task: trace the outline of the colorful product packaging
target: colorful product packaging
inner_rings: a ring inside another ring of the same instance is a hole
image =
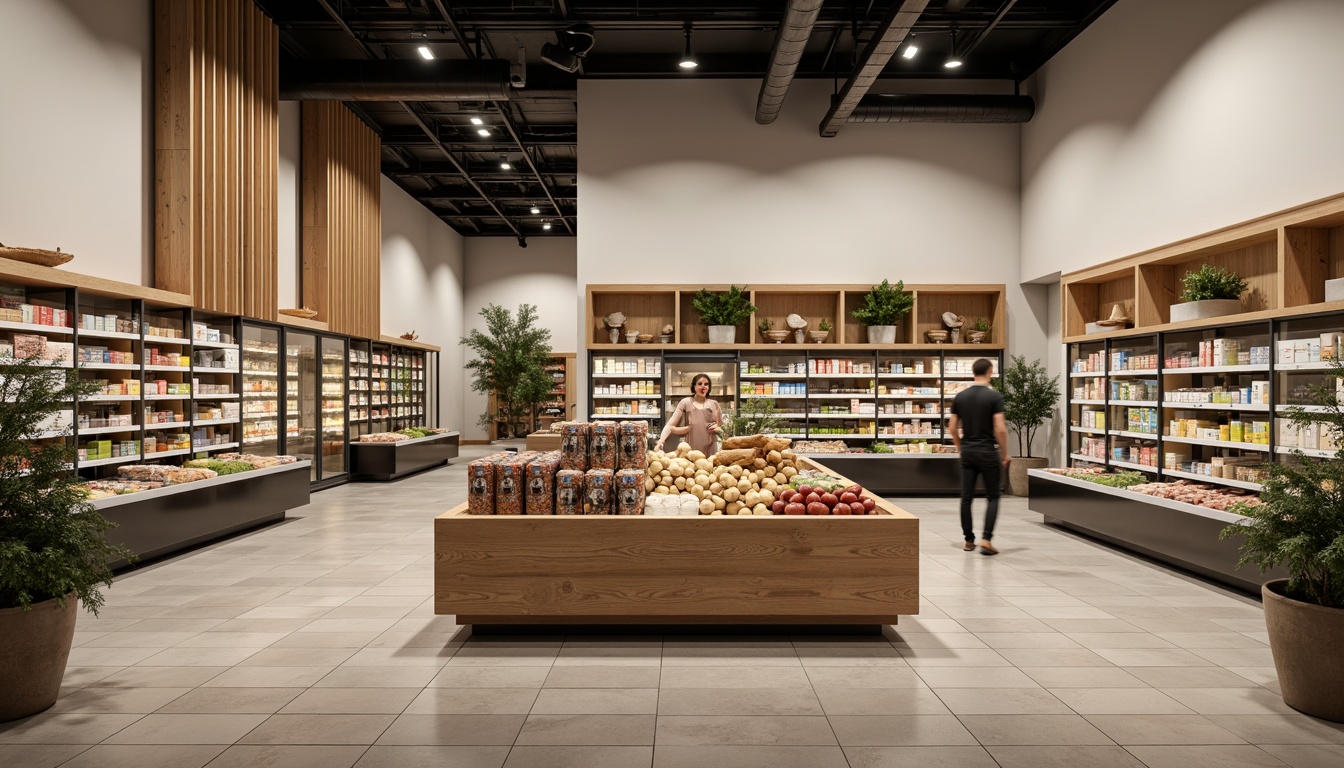
[[[588,466],[590,470],[597,469],[613,470],[617,469],[617,459],[619,432],[618,426],[615,422],[607,421],[597,421],[590,424],[591,435],[590,440]]]
[[[577,470],[567,469],[560,469],[554,477],[555,499],[554,514],[559,515],[579,515],[585,513],[585,473]]]
[[[643,515],[645,496],[645,471],[636,469],[622,469],[615,472],[616,515]]]
[[[588,470],[588,457],[589,425],[585,423],[566,423],[562,428],[560,468],[582,472]]]
[[[548,452],[534,459],[526,465],[525,513],[531,515],[551,515],[555,513],[554,491],[555,487],[555,476],[559,466],[559,452]]]
[[[585,475],[584,515],[607,515],[612,514],[614,489],[614,471],[609,469],[590,469]]]
[[[622,422],[619,426],[618,470],[638,470],[642,472],[647,467],[648,423],[640,420]]]

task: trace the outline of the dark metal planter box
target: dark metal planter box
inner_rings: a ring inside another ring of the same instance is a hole
[[[310,461],[301,462],[93,501],[103,516],[119,526],[106,533],[108,541],[128,548],[141,560],[162,556],[283,519],[287,511],[308,504]],[[127,562],[119,560],[108,564],[114,568],[125,566]]]
[[[1262,582],[1287,575],[1280,568],[1261,575],[1253,566],[1237,569],[1239,539],[1220,540],[1219,534],[1226,526],[1243,518],[1232,513],[1107,487],[1038,470],[1029,470],[1029,510],[1043,515],[1046,523],[1073,530],[1195,573],[1239,590],[1258,596]]]
[[[351,479],[381,481],[392,480],[430,468],[443,465],[459,455],[459,432],[448,432],[423,438],[418,438],[392,443],[371,443],[351,442]]]

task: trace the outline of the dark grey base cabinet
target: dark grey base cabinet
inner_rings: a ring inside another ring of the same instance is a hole
[[[94,504],[104,516],[118,526],[105,534],[108,540],[131,550],[140,561],[156,558],[284,519],[287,511],[309,504],[309,461],[100,500]],[[113,569],[129,565],[125,560],[108,563]]]
[[[394,480],[413,473],[445,464],[459,455],[459,432],[449,432],[441,434],[392,443],[368,443],[354,442],[350,443],[351,465],[351,479],[359,481],[383,481]]]
[[[961,480],[960,457],[956,454],[806,454],[809,458],[820,462],[873,493],[888,496],[911,495],[959,495]]]
[[[1287,576],[1280,568],[1261,575],[1252,565],[1237,570],[1239,539],[1220,540],[1219,533],[1239,517],[1231,513],[1134,493],[1050,474],[1039,470],[1029,472],[1029,510],[1043,515],[1046,523],[1072,530],[1194,573],[1244,592],[1259,596],[1262,582]]]

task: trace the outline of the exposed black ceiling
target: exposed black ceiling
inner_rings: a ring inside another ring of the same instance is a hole
[[[502,85],[507,101],[476,88],[447,89],[452,95],[417,98],[419,86],[402,82],[394,100],[346,99],[348,105],[382,137],[382,172],[462,235],[539,236],[572,234],[577,231],[577,78],[764,78],[786,4],[783,0],[672,1],[538,0],[254,0],[280,26],[282,88],[300,77],[301,62],[389,60],[422,61],[417,49],[426,44],[440,63],[425,67],[453,68],[468,60],[518,62],[520,46],[526,49],[526,86],[518,89]],[[833,78],[842,85],[864,67],[885,78],[992,79],[1018,82],[1029,76],[1117,0],[831,0],[822,4],[799,60],[795,78]],[[556,42],[555,32],[580,22],[592,25],[595,44],[575,75],[541,61],[542,46]],[[907,38],[894,10],[903,5],[920,52],[913,60],[881,52],[882,43]],[[688,72],[678,67],[689,21],[698,68]],[[954,72],[942,66],[952,51],[954,30],[956,51],[966,63]],[[817,120],[834,130],[842,120],[818,113]],[[484,127],[471,124],[472,116],[483,118]]]

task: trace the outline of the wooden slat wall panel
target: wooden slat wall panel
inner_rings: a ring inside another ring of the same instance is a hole
[[[278,29],[250,0],[158,0],[156,7],[156,225],[155,286],[192,295],[197,308],[264,319],[276,318],[277,250],[276,174],[278,163]]]
[[[327,321],[332,331],[374,338],[380,336],[379,269],[381,240],[378,137],[339,102],[303,102],[302,152],[303,276],[302,294],[305,306],[318,311],[317,319]]]

